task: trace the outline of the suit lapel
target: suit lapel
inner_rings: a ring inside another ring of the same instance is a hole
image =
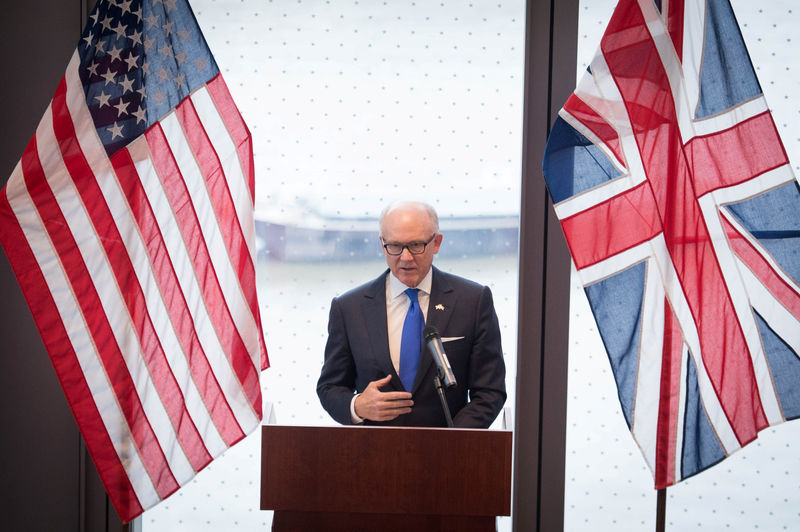
[[[426,326],[434,326],[440,334],[445,330],[454,310],[457,296],[445,274],[433,266],[433,273],[430,297],[426,320]],[[414,392],[422,384],[424,379],[432,378],[435,373],[435,369],[428,375],[433,365],[433,359],[427,345],[423,344],[417,373],[413,387]]]
[[[388,269],[384,274],[378,277],[365,293],[362,308],[366,330],[370,345],[370,353],[375,359],[379,368],[386,374],[393,375],[389,385],[398,391],[402,391],[402,386],[392,363],[388,343],[388,332],[386,314],[386,303],[385,286]]]

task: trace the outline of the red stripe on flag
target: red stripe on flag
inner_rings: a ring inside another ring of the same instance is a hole
[[[741,445],[751,441],[767,423],[760,400],[748,348],[729,295],[709,235],[693,190],[693,178],[685,160],[670,87],[664,68],[638,7],[633,2],[619,6],[600,45],[628,111],[647,176],[664,223],[664,239],[698,329],[703,362],[726,415]],[[629,61],[632,55],[648,59],[639,62]]]
[[[243,431],[225,398],[216,376],[213,372],[198,338],[193,319],[168,252],[149,200],[140,180],[138,173],[127,149],[118,151],[111,160],[124,194],[128,201],[147,249],[152,267],[171,321],[188,363],[194,381],[214,424],[228,447],[244,437]]]
[[[664,488],[675,483],[675,468],[677,457],[677,432],[679,413],[681,381],[681,370],[683,347],[683,340],[681,332],[668,301],[664,300],[664,340],[662,354],[660,385],[660,397],[657,422],[656,447],[655,489]]]
[[[726,234],[735,252],[778,300],[786,308],[795,316],[800,316],[800,296],[794,288],[778,275],[759,251],[753,245],[750,241],[743,237],[741,233],[735,229],[725,217],[721,217]]]
[[[94,344],[108,380],[118,400],[118,404],[130,431],[139,453],[160,497],[166,497],[179,486],[171,474],[163,453],[143,410],[140,400],[107,318],[91,277],[74,238],[50,188],[36,152],[36,143],[32,142],[22,157],[21,161],[26,184],[59,258]],[[87,446],[92,445],[92,439],[87,437]]]
[[[87,447],[113,505],[119,510],[121,515],[138,515],[143,509],[109,436],[91,393],[48,286],[19,223],[10,206],[6,187],[0,191],[0,240],[24,295],[81,433],[93,435],[92,442],[87,441]],[[26,150],[36,151],[34,135]]]
[[[208,81],[206,85],[210,95],[216,106],[220,116],[229,132],[237,149],[243,172],[245,176],[253,205],[255,194],[254,165],[251,134],[232,98],[226,84],[221,75],[217,74],[214,78]]]
[[[667,29],[669,33],[679,61],[682,60],[682,51],[684,28],[684,0],[671,0],[668,2],[667,25]]]
[[[592,108],[576,95],[572,94],[563,107],[573,116],[596,135],[613,153],[620,165],[625,166],[625,161],[621,151],[618,133],[611,125]]]
[[[635,246],[652,238],[662,230],[658,211],[647,183],[643,183],[635,187],[581,212],[561,220],[562,226],[568,245],[577,268],[582,269]],[[598,228],[608,229],[598,232]],[[586,235],[594,235],[587,239]]]
[[[239,334],[221,289],[218,278],[213,266],[191,198],[160,124],[156,124],[144,133],[153,156],[153,161],[171,205],[185,242],[210,317],[225,354],[242,387],[243,392],[251,405],[257,405],[256,413],[260,416],[261,411],[259,374],[252,362],[246,347]]]
[[[207,464],[211,459],[185,405],[183,394],[171,369],[149,314],[145,298],[121,235],[94,175],[79,145],[72,120],[66,105],[66,84],[61,84],[53,97],[53,127],[65,165],[81,198],[105,252],[109,265],[113,271],[121,296],[127,308],[132,325],[137,335],[144,361],[156,392],[168,415],[179,442],[196,472]],[[159,442],[168,445],[172,442]]]
[[[223,77],[219,74],[207,83],[207,89],[237,149],[239,159],[243,173],[247,181],[247,186],[251,196],[251,202],[254,206],[255,189],[254,164],[251,134],[232,98]],[[260,313],[260,309],[257,305],[254,311],[258,328],[258,336],[261,353],[261,369],[265,371],[269,366],[268,352],[264,340]],[[258,292],[254,289],[254,293]]]
[[[696,193],[698,197],[710,191],[744,182],[775,168],[788,164],[788,160],[770,112],[766,111],[728,129],[708,135],[694,138],[686,144],[686,155],[695,183]]]
[[[223,169],[217,154],[191,101],[188,97],[176,107],[176,112],[206,182],[207,188],[233,267],[241,284],[243,294],[255,320],[258,314],[254,266],[241,228]]]

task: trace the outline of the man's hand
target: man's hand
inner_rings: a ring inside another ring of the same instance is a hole
[[[389,421],[403,414],[409,413],[413,404],[411,392],[383,392],[379,389],[390,382],[391,374],[383,378],[369,383],[365,390],[356,397],[354,405],[355,412],[359,417],[373,421]]]

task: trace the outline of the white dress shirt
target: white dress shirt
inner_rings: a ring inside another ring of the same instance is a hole
[[[395,371],[399,374],[400,351],[403,326],[409,307],[410,299],[405,292],[409,287],[402,283],[390,272],[386,280],[386,303],[388,338],[390,355]],[[415,288],[419,288],[418,301],[425,321],[427,318],[432,280],[432,268]]]
[[[406,315],[408,311],[410,300],[405,291],[409,288],[419,288],[418,301],[425,321],[427,318],[432,281],[432,269],[429,269],[428,273],[416,287],[410,287],[404,284],[390,272],[386,278],[386,306],[389,352],[395,372],[399,373],[400,354],[402,331]],[[357,395],[353,397],[350,406],[352,423],[363,423],[363,419],[356,415],[354,406]]]

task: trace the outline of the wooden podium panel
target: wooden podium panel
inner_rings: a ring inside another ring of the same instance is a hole
[[[262,474],[261,509],[274,509],[273,530],[395,530],[494,530],[494,516],[510,514],[512,435],[509,431],[431,428],[371,427],[305,427],[266,425],[262,427]]]

